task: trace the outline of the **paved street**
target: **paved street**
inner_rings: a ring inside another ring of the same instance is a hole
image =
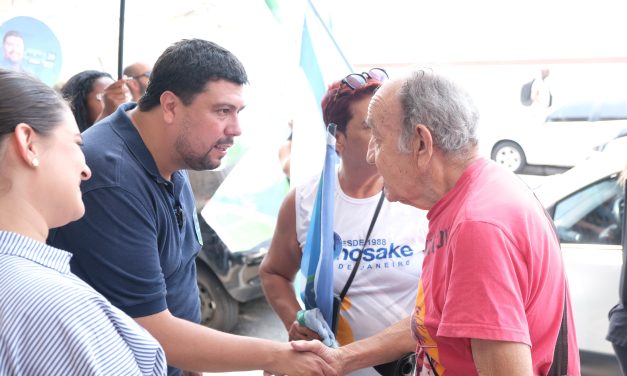
[[[287,333],[283,325],[265,299],[264,297],[240,305],[240,319],[237,325],[231,333],[281,341],[287,341]]]

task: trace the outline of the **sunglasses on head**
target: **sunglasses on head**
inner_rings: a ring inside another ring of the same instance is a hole
[[[323,117],[328,118],[327,114],[332,113],[331,111],[336,105],[338,97],[343,97],[350,94],[345,91],[340,95],[342,85],[348,86],[352,91],[366,86],[369,80],[374,80],[382,82],[389,78],[387,72],[381,68],[373,68],[366,72],[349,74],[341,80],[340,86],[335,90],[335,94],[332,100],[328,104],[324,111]]]
[[[341,82],[349,87],[354,90],[362,87],[366,86],[370,79],[376,80],[382,82],[389,78],[388,74],[384,69],[380,68],[372,68],[367,72],[357,73],[353,73],[346,76]]]

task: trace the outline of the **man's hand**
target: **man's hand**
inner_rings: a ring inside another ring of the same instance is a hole
[[[335,376],[339,375],[335,369],[331,366],[318,354],[314,352],[310,352],[306,349],[295,351],[288,343],[284,349],[279,351],[277,356],[273,360],[274,368],[264,371],[264,375],[298,375],[314,375]],[[310,343],[326,348],[320,341],[300,341],[295,343]],[[325,353],[326,359],[335,359],[330,355]],[[317,346],[313,346],[312,349],[317,349]]]
[[[321,340],[320,336],[315,332],[305,326],[300,325],[297,321],[294,321],[288,330],[288,335],[289,341],[302,340]]]
[[[342,356],[341,353],[341,348],[335,349],[326,346],[321,342],[316,340],[314,341],[295,341],[290,343],[295,350],[303,352],[310,352],[315,354],[321,358],[331,367],[337,375],[344,375]]]

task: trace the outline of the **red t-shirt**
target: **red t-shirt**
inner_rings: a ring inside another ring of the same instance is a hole
[[[454,187],[428,212],[429,226],[423,268],[411,330],[419,343],[418,358],[426,351],[440,375],[477,375],[470,344],[470,338],[526,343],[531,348],[534,375],[546,375],[550,368],[562,318],[565,289],[565,273],[560,248],[550,221],[541,205],[522,181],[490,160],[480,159],[468,167]],[[579,357],[569,297],[566,293],[568,322],[569,362],[568,375],[580,375]],[[423,358],[423,374],[429,375],[429,359]]]

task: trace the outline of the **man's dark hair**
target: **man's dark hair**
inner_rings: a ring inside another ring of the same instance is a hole
[[[12,36],[17,37],[18,37],[23,40],[24,39],[22,34],[18,31],[14,30],[8,30],[4,35],[3,39],[3,43],[5,42],[7,38]]]
[[[76,74],[67,81],[61,89],[62,97],[67,100],[73,113],[80,131],[82,132],[92,125],[89,118],[88,99],[89,94],[93,89],[93,85],[95,81],[102,77],[107,77],[113,79],[111,75],[105,72],[93,70],[87,70]]]
[[[148,111],[160,105],[160,97],[164,91],[171,91],[180,98],[185,105],[190,105],[196,95],[204,91],[208,82],[213,81],[223,80],[242,85],[248,82],[247,74],[241,62],[232,53],[215,43],[199,39],[192,39],[180,41],[167,48],[154,65],[146,92],[138,102],[139,111]]]

